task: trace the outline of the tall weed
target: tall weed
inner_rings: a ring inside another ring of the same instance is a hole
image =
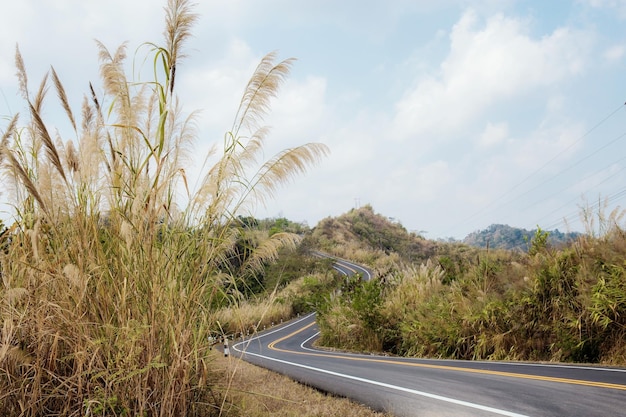
[[[256,166],[267,130],[259,125],[290,66],[291,60],[276,63],[273,53],[263,58],[247,85],[231,130],[226,133],[222,155],[214,156],[197,192],[189,195],[189,204],[180,205],[176,195],[189,184],[185,169],[185,154],[194,139],[194,115],[184,117],[175,94],[175,81],[180,75],[184,44],[197,18],[187,0],[170,0],[166,6],[165,45],[147,44],[156,79],[141,83],[126,78],[126,45],[112,52],[99,43],[103,96],[92,85],[85,98],[79,120],[70,108],[60,77],[51,69],[53,87],[72,128],[66,140],[51,135],[52,128],[43,119],[49,77],[45,77],[33,96],[30,91],[24,62],[18,50],[16,57],[20,87],[30,113],[23,127],[14,119],[7,127],[0,150],[6,175],[15,186],[14,205],[17,214],[6,253],[2,251],[2,286],[0,290],[0,414],[8,416],[79,415],[205,416],[220,413],[215,393],[208,337],[218,327],[213,308],[230,301],[236,306],[238,275],[257,271],[265,260],[274,259],[280,247],[297,243],[296,236],[280,233],[254,247],[235,271],[226,268],[244,231],[236,216],[264,198],[326,154],[326,147],[312,143],[287,150]]]

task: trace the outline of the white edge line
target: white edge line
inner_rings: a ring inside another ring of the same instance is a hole
[[[316,314],[312,313],[300,319],[274,330],[238,343],[233,345],[233,349],[244,354],[258,357],[272,361],[344,378],[413,394],[446,402],[510,417],[529,417],[524,415],[477,404],[456,399],[398,386],[340,373],[273,358],[239,349],[241,345],[249,345],[250,342],[260,339],[292,326]],[[579,367],[563,365],[514,363],[506,363],[508,364],[522,366],[556,367],[569,368],[574,368],[620,372],[626,372],[626,369],[597,368],[593,367]],[[323,352],[323,351],[307,348],[303,345],[320,334],[318,332],[301,343],[300,347],[304,350],[315,352]],[[357,266],[347,261],[342,260],[352,266]],[[345,271],[338,271],[345,274]]]
[[[370,271],[361,266],[344,259],[335,256],[324,254],[321,252],[317,252],[316,256],[323,258],[326,258],[340,261],[365,272],[368,278],[365,280],[371,280],[372,277]],[[333,268],[345,275],[349,275],[346,273],[338,269],[333,265]]]
[[[609,372],[626,373],[626,369],[622,368],[611,368],[587,366],[565,365],[538,363],[517,362],[497,361],[496,362],[490,361],[480,361],[476,360],[472,363],[477,363],[492,364],[496,363],[501,364],[524,367],[535,367],[556,368],[585,370]],[[307,348],[303,345],[320,334],[318,333],[304,341],[301,345],[302,349],[312,352],[328,354],[328,351],[317,349]],[[358,356],[377,357],[389,359],[389,356],[375,355],[362,355],[343,352],[338,352],[343,356],[351,357]],[[429,361],[429,358],[421,358],[399,357],[396,359],[406,359],[404,360],[419,359]],[[456,360],[437,359],[432,362],[453,362]],[[402,361],[397,362],[402,364]],[[339,272],[345,273],[339,270]]]
[[[312,336],[303,341],[300,346],[303,350],[307,351],[316,352],[314,353],[322,352],[322,351],[305,347],[304,345],[316,337],[321,333],[319,331]]]
[[[528,416],[477,404],[461,400],[420,391],[381,382],[327,370],[273,358],[258,354],[247,352],[244,354],[258,357],[272,361],[297,367],[330,375],[391,389],[416,395],[463,406],[489,412],[500,415],[511,417],[528,417]]]
[[[366,279],[369,280],[371,279],[371,274],[368,270],[361,266],[353,263],[349,261],[342,259],[339,260],[341,261],[348,265],[356,268],[366,273],[368,278]]]
[[[515,362],[497,362],[500,363],[515,366],[526,367],[538,367],[555,368],[574,369],[600,371],[623,373],[626,373],[626,369],[622,368],[612,368],[589,366],[563,365],[539,363]],[[371,280],[371,274],[365,269],[358,265],[344,259],[336,257],[324,255],[319,255],[317,256],[340,260],[340,261],[365,271]],[[489,361],[472,361],[475,363],[493,364],[495,362]],[[314,352],[327,353],[326,351],[313,349],[302,348]],[[345,275],[348,275],[343,271],[333,266],[337,271]],[[449,360],[439,360],[438,361],[446,362]],[[346,354],[346,356],[350,356],[350,354]],[[380,355],[370,355],[373,356],[378,356]]]
[[[306,319],[314,314],[314,313],[278,329],[255,337],[247,341],[240,342],[232,347],[239,352],[276,362],[298,367],[347,379],[353,380],[387,388],[409,393],[450,403],[463,406],[490,412],[504,416],[515,417],[526,417],[528,416],[477,404],[416,390],[358,377],[300,364],[240,350],[238,347],[243,344],[277,332],[283,329]],[[319,332],[302,342],[301,347],[306,350],[316,351],[302,346],[318,335]]]
[[[278,328],[274,330],[261,334],[255,336],[237,343],[232,346],[233,349],[241,353],[248,353],[244,350],[240,350],[238,347],[245,344],[247,346],[252,342],[273,334],[290,327],[303,321],[316,314],[317,313],[311,313],[306,315],[301,318],[294,321]]]

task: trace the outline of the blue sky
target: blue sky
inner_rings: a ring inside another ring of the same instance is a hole
[[[430,238],[461,237],[497,222],[530,229],[584,230],[579,220],[580,206],[607,198],[609,211],[623,203],[626,189],[626,0],[475,1],[453,0],[338,1],[238,0],[198,2],[200,18],[188,47],[189,58],[178,69],[178,89],[186,111],[200,110],[196,155],[203,155],[230,128],[244,84],[263,55],[276,50],[281,58],[297,57],[293,72],[281,91],[266,122],[273,129],[267,141],[267,158],[282,149],[313,141],[328,144],[332,155],[279,192],[275,199],[253,213],[260,217],[282,216],[314,226],[321,218],[339,215],[358,205],[371,204],[376,212],[400,221],[408,230],[421,232]],[[162,2],[150,0],[125,1],[23,0],[2,5],[6,20],[0,28],[0,132],[6,125],[5,117],[21,109],[13,63],[15,46],[18,42],[33,86],[52,64],[65,84],[73,106],[78,109],[89,81],[98,82],[96,38],[112,49],[127,40],[131,54],[143,41],[160,41],[163,21]],[[1,190],[0,200],[6,201],[11,193]],[[188,170],[199,174],[199,162]]]

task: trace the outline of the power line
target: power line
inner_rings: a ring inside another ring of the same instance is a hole
[[[546,180],[538,184],[534,187],[519,195],[514,198],[503,204],[504,205],[510,204],[515,201],[546,185],[548,183],[553,181],[559,177],[597,154],[620,139],[626,137],[626,133],[623,133],[617,137],[595,151],[582,158],[570,165],[560,171]],[[595,173],[600,172],[612,165],[614,165],[614,162],[604,167],[600,170]],[[620,161],[624,159],[626,158],[621,158]],[[582,180],[589,178],[587,177]],[[536,203],[540,203],[540,201]]]
[[[543,218],[545,218],[555,213],[560,211],[565,208],[571,206],[575,201],[580,199],[580,197],[577,197],[570,200],[558,208],[545,215]],[[605,183],[609,180],[621,173],[626,167],[622,167],[622,168],[612,175],[606,178],[600,182],[594,185],[592,188],[596,188]],[[583,192],[582,195],[586,194],[586,192]],[[568,188],[568,189],[573,187],[573,185]],[[537,224],[538,224],[542,221],[538,221]],[[528,208],[530,207],[525,207]]]
[[[561,220],[556,220],[544,227],[548,230],[555,229],[560,226],[568,224],[577,218],[581,216],[581,210],[583,209],[592,211],[593,210],[599,210],[602,203],[603,204],[610,205],[618,202],[625,198],[626,198],[626,188],[625,188],[609,196],[604,199],[600,199],[596,202],[586,207],[582,208],[574,212],[570,212],[570,213],[562,217]]]
[[[583,140],[618,113],[626,104],[622,104],[603,118],[576,140],[560,151],[538,168],[524,178],[519,182],[483,207],[450,228],[446,235],[451,230],[457,229],[461,226],[466,224],[477,217],[482,215],[504,198],[512,193],[517,189],[560,157],[564,153],[576,145]],[[626,136],[626,132],[614,139],[603,147],[564,170],[565,171],[596,154],[601,150],[620,139]],[[503,205],[509,204],[529,192],[528,191],[504,204]],[[531,190],[531,191],[543,185],[552,180],[546,180]]]
[[[559,193],[551,195],[552,197],[570,189],[582,182],[589,179],[606,170],[610,167],[623,161],[626,160],[626,157],[623,157],[618,160],[599,170],[594,172],[591,174],[585,177],[578,182],[571,185],[567,188],[560,191]],[[619,174],[626,169],[626,166],[621,166],[618,170],[609,176],[605,178],[599,182],[595,183],[590,189],[594,189],[605,183]],[[546,200],[540,200],[532,205],[536,205]],[[589,191],[589,189],[582,193],[584,194]],[[525,208],[529,208],[532,206],[528,206]]]

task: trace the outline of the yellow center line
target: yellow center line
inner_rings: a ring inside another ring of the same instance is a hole
[[[452,371],[499,376],[523,379],[535,380],[586,386],[622,390],[626,391],[626,385],[564,378],[524,374],[509,372],[467,368],[460,367],[418,363],[403,362],[386,359],[362,357],[349,356],[321,353],[294,351],[278,348],[277,349],[276,345],[315,325],[315,321],[291,333],[268,344],[269,349],[275,351],[294,354],[310,356],[340,359],[363,362],[379,363],[419,368],[423,368]]]

